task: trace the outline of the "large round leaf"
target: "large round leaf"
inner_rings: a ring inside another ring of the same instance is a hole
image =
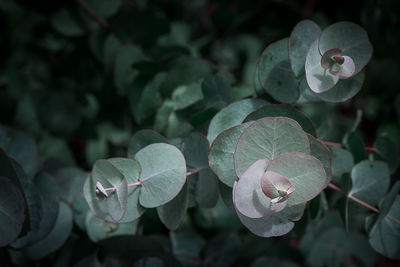
[[[224,131],[219,134],[212,144],[210,149],[209,156],[209,165],[210,167],[218,177],[220,181],[229,186],[232,187],[237,178],[235,170],[234,161],[234,157],[233,157],[236,147],[239,138],[242,133],[253,122],[250,122],[235,126]]]
[[[298,99],[299,95],[298,83],[291,69],[287,50],[288,48],[288,38],[285,38],[269,45],[262,54],[257,65],[256,71],[259,75],[254,79],[258,78],[261,85],[275,100],[285,103],[293,103]]]
[[[25,205],[23,196],[19,189],[12,183],[9,178],[0,176],[0,218],[0,247],[7,245],[16,239],[20,233],[25,219]]]
[[[260,159],[253,164],[242,174],[237,182],[235,182],[233,189],[233,199],[236,210],[247,217],[254,218],[259,218],[279,212],[286,207],[287,201],[280,203],[272,203],[270,198],[265,195],[261,187],[261,178],[271,161],[268,159]]]
[[[240,101],[232,103],[218,112],[213,118],[210,123],[208,130],[207,139],[211,144],[217,136],[223,131],[236,125],[240,124],[246,117],[250,113],[267,103],[266,101],[259,99],[245,99]]]
[[[360,162],[354,166],[351,172],[352,186],[352,190],[348,193],[367,203],[371,205],[377,205],[384,195],[389,187],[390,181],[390,172],[387,164],[381,161],[372,161],[366,160]]]
[[[294,221],[298,221],[302,216],[305,208],[305,204],[301,204],[299,205],[285,208],[285,209],[277,213],[263,217],[259,218],[250,218],[245,216],[237,211],[237,214],[241,222],[254,234],[261,237],[266,237],[281,236],[286,234],[291,231],[294,226]]]
[[[295,188],[295,190],[288,199],[288,207],[300,204],[308,201],[312,199],[316,196],[326,187],[327,183],[326,173],[322,164],[317,158],[307,154],[299,152],[290,152],[281,155],[271,161],[266,170],[278,173],[286,177]]]
[[[119,170],[123,174],[127,181],[128,185],[128,194],[127,207],[126,212],[120,223],[126,223],[131,222],[139,218],[146,210],[139,204],[140,185],[133,186],[133,184],[138,184],[139,180],[141,169],[139,164],[135,160],[124,158],[113,158],[108,161]]]
[[[318,45],[320,53],[323,54],[329,50],[333,48],[338,48],[342,50],[343,55],[351,57],[353,59],[355,66],[355,74],[362,70],[371,58],[373,49],[368,37],[367,32],[358,25],[354,23],[350,22],[338,22],[327,27],[322,33],[319,39],[319,43]]]
[[[281,154],[289,152],[303,152],[309,154],[310,152],[310,145],[307,136],[299,124],[293,119],[282,117],[266,117],[255,122],[246,129],[239,138],[234,155],[235,168],[236,172],[239,177],[246,170],[257,160],[265,158],[273,159]]]
[[[260,119],[266,117],[287,117],[295,120],[300,124],[304,131],[314,136],[317,136],[316,130],[314,125],[312,121],[301,111],[292,106],[283,104],[270,104],[259,108],[253,112],[248,115],[244,120],[244,122],[252,121]]]
[[[297,78],[304,73],[304,69],[307,53],[311,45],[321,34],[321,30],[319,26],[314,22],[310,20],[301,20],[295,27],[291,33],[289,40],[289,56],[291,67]]]
[[[307,54],[305,65],[305,69],[307,82],[311,90],[316,93],[321,93],[325,92],[329,90],[335,86],[339,80],[339,76],[331,73],[329,70],[322,67],[321,62],[322,57],[318,48],[318,38],[312,44]]]
[[[142,170],[140,178],[141,183],[141,190],[139,198],[140,204],[145,207],[151,208],[163,205],[173,199],[181,190],[186,180],[186,165],[184,157],[180,151],[175,146],[162,143],[158,143],[147,146],[135,154],[135,159],[140,165]]]
[[[325,101],[332,102],[343,102],[351,98],[357,94],[361,88],[364,81],[365,76],[365,72],[361,70],[361,72],[345,80],[341,79],[333,88],[328,91],[321,93],[316,94],[319,98]]]

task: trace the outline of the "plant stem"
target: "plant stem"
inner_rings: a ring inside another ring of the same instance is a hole
[[[347,197],[352,200],[369,209],[379,214],[380,212],[379,210],[367,203],[357,198],[351,194],[348,194]],[[344,192],[342,189],[331,183],[328,186],[333,189],[339,192],[344,193]],[[395,222],[396,223],[400,224],[400,220],[393,217],[389,215],[386,215],[387,218]]]
[[[342,144],[334,142],[324,141],[321,140],[322,143],[328,146],[342,146]],[[373,152],[377,152],[377,149],[373,147],[371,147],[365,146],[365,150],[368,151]]]
[[[190,176],[191,175],[199,172],[205,168],[199,168],[201,169],[196,169],[186,172],[186,176]]]
[[[101,27],[106,28],[108,27],[108,23],[93,10],[85,1],[86,0],[77,0],[78,4],[84,9],[86,13],[94,19]]]

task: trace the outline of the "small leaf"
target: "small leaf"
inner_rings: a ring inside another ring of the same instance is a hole
[[[337,48],[342,50],[343,55],[351,57],[354,61],[355,69],[354,74],[356,74],[362,70],[369,61],[372,55],[373,48],[368,38],[367,34],[363,28],[356,24],[351,22],[338,22],[327,27],[322,33],[319,39],[318,48],[321,54],[325,54],[329,50],[333,48]]]
[[[355,131],[357,132],[347,132],[343,138],[343,143],[349,150],[352,154],[354,158],[354,162],[357,163],[363,160],[366,160],[367,158],[364,142],[359,132]]]
[[[248,114],[268,103],[266,101],[259,99],[243,99],[245,100],[238,101],[231,104],[220,110],[213,118],[210,123],[208,130],[207,139],[211,144],[219,134],[223,131],[239,124],[242,123]]]
[[[139,204],[140,186],[139,177],[140,177],[141,169],[138,163],[132,159],[122,158],[113,158],[108,161],[119,170],[123,174],[127,181],[128,185],[128,192],[127,209],[125,214],[123,218],[119,223],[128,223],[133,221],[139,218],[146,210]]]
[[[272,203],[280,203],[286,200],[294,192],[295,188],[290,182],[287,178],[277,173],[270,171],[266,171],[261,177],[261,188],[263,192],[266,196],[270,198]]]
[[[169,202],[161,206],[157,207],[157,212],[160,219],[166,227],[170,230],[176,230],[185,218],[189,202],[189,196],[188,187],[186,183],[182,189],[176,197]]]
[[[104,198],[108,198],[108,194],[106,190],[104,188],[100,182],[96,182],[96,195],[98,199],[103,200]]]
[[[308,136],[310,144],[310,150],[311,150],[310,154],[319,160],[323,165],[327,178],[326,184],[328,185],[332,179],[332,156],[330,151],[328,147],[318,139],[308,134]],[[352,166],[350,166],[349,170],[350,170]]]
[[[330,70],[326,69],[321,65],[322,57],[318,48],[318,38],[312,44],[307,54],[305,65],[305,69],[307,82],[311,90],[316,93],[321,93],[325,92],[329,90],[335,86],[339,80],[339,76],[335,74],[332,74]]]
[[[318,25],[314,22],[310,20],[301,20],[295,27],[291,33],[289,40],[289,57],[292,69],[297,78],[298,77],[304,74],[304,69],[306,58],[307,53],[313,41],[317,39],[320,35],[322,31]]]
[[[310,145],[306,134],[298,123],[292,119],[283,117],[267,117],[256,121],[245,130],[239,138],[234,156],[235,168],[237,175],[240,176],[245,170],[249,168],[251,164],[260,159],[265,158],[273,159],[282,154],[288,152],[299,152],[310,153]]]
[[[362,161],[355,165],[351,171],[352,187],[351,191],[348,193],[371,205],[376,206],[383,197],[389,187],[390,179],[390,173],[387,164],[383,162],[379,161]]]
[[[181,190],[186,180],[186,165],[184,157],[180,151],[174,146],[162,143],[148,145],[135,154],[135,159],[141,167],[142,171],[139,179],[142,183],[139,199],[141,205],[148,208],[158,207],[172,200]]]
[[[335,178],[339,179],[342,175],[346,173],[350,173],[354,165],[354,160],[352,155],[349,151],[344,149],[339,146],[332,146],[331,145],[330,150],[332,154],[332,176]]]
[[[21,231],[25,218],[25,206],[23,194],[19,191],[18,187],[11,182],[11,180],[6,177],[0,176],[0,193],[1,197],[0,206],[0,247],[5,246],[12,242],[17,238]]]
[[[396,148],[396,146],[389,138],[385,137],[379,137],[375,140],[374,145],[374,149],[375,147],[377,151],[376,150],[375,158],[380,159],[386,161],[389,166],[391,174],[395,173],[399,163],[398,158],[398,154]]]
[[[271,199],[264,194],[261,187],[261,178],[271,161],[268,159],[260,159],[253,164],[242,174],[237,182],[235,182],[233,189],[233,200],[236,210],[247,217],[254,218],[259,218],[279,212],[286,207],[287,201],[280,203],[272,203]]]

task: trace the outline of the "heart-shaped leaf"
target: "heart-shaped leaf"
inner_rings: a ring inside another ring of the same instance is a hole
[[[354,74],[356,74],[362,70],[369,61],[372,55],[373,48],[364,29],[363,29],[358,25],[354,23],[350,22],[338,22],[327,27],[322,33],[319,39],[318,47],[320,52],[322,55],[333,48],[337,48],[342,50],[343,55],[351,57],[354,62],[355,67]]]
[[[259,99],[245,99],[240,101],[232,103],[219,111],[213,118],[210,123],[208,130],[207,139],[211,144],[217,136],[223,131],[227,129],[237,125],[243,122],[247,115],[263,105],[267,104],[267,102],[263,100]]]
[[[139,199],[140,203],[143,207],[150,208],[161,206],[174,198],[181,190],[186,180],[186,166],[185,159],[181,152],[176,147],[172,145],[162,143],[158,143],[147,146],[135,154],[135,159],[141,167],[142,171],[139,179],[142,183]]]
[[[320,35],[322,31],[318,25],[314,22],[310,20],[302,20],[296,25],[291,33],[289,40],[289,56],[291,67],[296,77],[298,77],[304,74],[305,69],[304,69],[306,58],[307,53],[313,41],[317,39]]]
[[[263,158],[273,159],[282,154],[288,152],[301,152],[309,154],[310,152],[310,145],[307,136],[299,124],[292,119],[283,117],[266,117],[255,122],[246,129],[239,138],[234,155],[235,168],[236,172],[239,177],[246,170],[256,161]]]

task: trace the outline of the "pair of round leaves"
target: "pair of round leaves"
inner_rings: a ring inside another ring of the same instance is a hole
[[[234,185],[233,192],[233,199],[236,210],[246,217],[253,218],[259,218],[277,213],[287,207],[295,206],[306,202],[318,195],[327,184],[327,176],[324,166],[319,159],[311,155],[311,145],[307,135],[296,121],[283,117],[267,117],[254,122],[243,131],[238,140],[234,156],[235,171],[239,179]]]
[[[349,22],[340,22],[332,25],[327,28],[313,41],[308,50],[305,62],[305,70],[307,83],[312,91],[319,94],[326,92],[333,88],[341,79],[346,79],[354,76],[360,72],[369,61],[372,55],[372,46],[365,31],[359,25]],[[302,31],[302,27],[311,27],[312,22],[307,21],[307,23],[299,24],[291,35],[295,35]]]
[[[163,143],[156,143],[147,146],[140,150],[134,155],[134,159],[120,158],[116,158],[105,160],[99,160],[95,163],[91,174],[86,181],[84,185],[84,196],[92,212],[98,217],[106,221],[122,223],[131,222],[135,220],[141,216],[146,208],[152,208],[160,206],[172,200],[181,190],[186,180],[186,165],[184,157],[180,151],[174,146]]]

